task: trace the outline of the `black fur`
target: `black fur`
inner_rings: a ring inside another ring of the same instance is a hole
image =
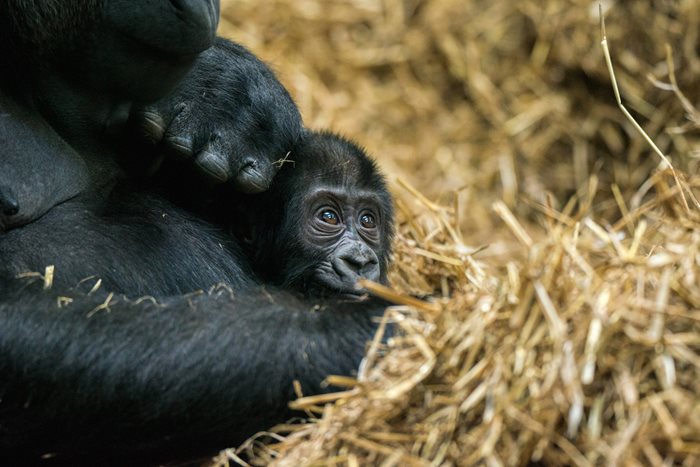
[[[320,384],[327,374],[351,374],[363,356],[363,343],[370,339],[376,327],[373,321],[383,309],[382,303],[303,300],[281,290],[261,288],[234,294],[222,288],[216,293],[136,302],[114,296],[105,308],[99,308],[108,300],[104,292],[88,296],[71,293],[42,292],[37,284],[18,288],[18,284],[0,280],[3,302],[0,306],[0,396],[0,463],[7,466],[38,462],[41,456],[52,458],[42,465],[132,465],[206,455],[218,448],[239,443],[252,434],[292,416],[285,403],[294,398],[292,381],[299,380],[306,395],[326,391]],[[60,308],[57,304],[58,295],[71,297],[73,302]]]
[[[371,319],[382,311],[384,304],[354,299],[299,297],[297,291],[263,288],[240,246],[224,229],[174,205],[173,200],[200,196],[187,181],[195,167],[217,180],[232,179],[238,191],[253,192],[266,187],[277,166],[269,164],[293,150],[303,168],[302,123],[293,101],[264,64],[238,46],[213,38],[219,11],[216,0],[40,0],[6,0],[0,3],[0,96],[2,156],[0,160],[0,231],[0,277],[0,464],[130,465],[207,454],[212,449],[235,444],[254,432],[288,418],[293,379],[301,380],[305,393],[321,392],[321,380],[328,374],[351,374],[375,328]],[[161,154],[186,157],[176,168],[178,183],[167,183],[156,194],[147,183],[136,189],[133,180],[147,181]],[[368,187],[382,200],[388,196],[371,163],[360,157],[349,181]],[[323,176],[304,169],[307,178],[281,177],[274,194],[291,189],[290,210],[298,209],[308,177]],[[18,272],[43,271],[47,265],[55,265],[54,286],[49,292],[15,277]],[[135,127],[143,145],[127,155],[121,143]],[[227,284],[220,295],[182,295],[220,282]],[[372,248],[385,268],[389,244]],[[319,138],[319,155],[339,146]],[[172,142],[193,141],[184,152]],[[268,261],[254,267],[268,276]],[[381,221],[384,229],[391,225],[390,214]],[[149,299],[134,300],[141,295],[155,296],[158,304]],[[102,286],[86,294],[100,279]],[[108,295],[115,291],[133,298]],[[316,251],[305,259],[324,255]]]
[[[268,188],[278,168],[276,161],[283,159],[302,134],[302,124],[300,115],[290,96],[271,71],[242,46],[217,38],[214,46],[201,54],[192,70],[181,82],[171,95],[151,105],[133,108],[128,126],[138,141],[150,142],[151,146],[145,145],[146,156],[143,155],[144,144],[137,153],[142,158],[149,159],[148,155],[185,161],[185,171],[192,163],[208,177],[217,182],[231,181],[236,190],[244,192],[260,192]]]
[[[356,145],[334,134],[307,131],[291,152],[270,189],[262,194],[244,196],[228,189],[216,193],[214,223],[205,222],[156,195],[134,190],[131,185],[122,183],[111,189],[108,195],[82,195],[53,208],[43,217],[21,229],[13,230],[0,237],[0,269],[9,277],[29,271],[42,271],[49,265],[55,266],[56,287],[71,287],[87,276],[99,277],[106,289],[131,296],[150,295],[160,297],[191,292],[222,281],[236,291],[261,282],[296,290],[312,296],[362,293],[353,286],[360,276],[385,282],[393,229],[393,213],[390,195],[374,162]],[[309,225],[316,221],[314,200],[309,197],[318,190],[334,194],[329,203],[344,217],[345,233],[333,234],[331,243]],[[365,236],[354,220],[367,209],[371,209],[377,219],[377,228],[371,237]],[[365,253],[375,259],[366,268],[350,271],[345,265],[362,263]],[[236,239],[216,225],[229,225]]]
[[[186,160],[179,168],[174,196],[196,196],[195,189],[187,189],[187,180],[199,180],[190,172],[196,167],[211,182],[232,181],[241,192],[259,192],[268,187],[277,170],[273,162],[284,157],[299,137],[303,127],[299,110],[271,70],[243,47],[213,36],[218,18],[218,2],[213,0],[155,0],[144,3],[131,0],[83,0],[76,2],[25,0],[0,1],[0,114],[10,122],[0,124],[0,141],[11,141],[0,162],[0,232],[27,224],[54,206],[77,194],[104,189],[124,177],[148,176],[160,166],[161,157]],[[29,193],[27,186],[46,187]]]
[[[49,292],[0,276],[0,464],[31,464],[48,455],[48,465],[108,464],[121,465],[149,464],[211,454],[216,449],[236,444],[252,434],[292,416],[286,404],[293,399],[293,381],[299,379],[306,395],[326,391],[320,384],[327,374],[352,374],[362,358],[365,344],[371,339],[385,304],[369,300],[306,297],[271,286],[260,286],[237,245],[218,228],[189,215],[161,199],[130,191],[128,185],[111,192],[115,199],[77,198],[55,207],[37,221],[0,237],[0,256],[34,261],[32,271],[48,264],[56,264],[54,287]],[[200,288],[210,288],[218,281],[226,281],[212,294],[171,295]],[[134,299],[107,295],[110,290],[127,291],[133,298],[143,293],[163,297]],[[65,286],[88,274],[96,275],[74,290]],[[103,286],[86,295],[101,278]],[[24,268],[12,260],[13,272]]]
[[[245,258],[231,238],[219,228],[204,222],[158,197],[140,192],[133,192],[130,186],[118,186],[106,197],[94,196],[81,196],[53,208],[43,217],[21,229],[13,230],[0,237],[0,269],[7,278],[31,271],[43,272],[47,266],[55,266],[56,287],[63,289],[76,285],[85,277],[99,278],[106,289],[134,297],[149,295],[161,297],[206,289],[220,281],[238,290],[257,282]]]

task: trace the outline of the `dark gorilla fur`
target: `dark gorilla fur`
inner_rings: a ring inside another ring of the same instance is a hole
[[[145,295],[160,297],[191,292],[221,282],[238,291],[261,282],[315,296],[360,294],[353,286],[361,276],[385,283],[393,228],[393,213],[390,195],[374,162],[356,145],[332,133],[307,131],[298,141],[268,191],[257,195],[244,195],[227,188],[216,193],[214,223],[207,222],[152,193],[136,191],[128,184],[117,185],[107,196],[80,196],[56,206],[35,222],[0,236],[0,274],[10,278],[27,271],[42,271],[48,264],[56,266],[54,285],[60,289],[72,287],[86,277],[100,278],[105,289],[135,297]],[[317,212],[329,206],[338,211],[342,218],[343,231],[319,234],[313,229]],[[353,224],[356,218],[369,211],[376,217],[376,228],[368,232]],[[231,235],[222,227],[228,224],[235,235]],[[319,200],[312,199],[319,193],[324,196]]]
[[[136,302],[113,296],[105,309],[99,307],[108,301],[105,293],[90,294],[42,292],[38,283],[18,288],[18,283],[0,280],[2,326],[0,330],[0,390],[3,396],[0,405],[0,464],[7,465],[37,464],[43,455],[45,465],[138,465],[212,454],[216,449],[239,443],[254,433],[290,418],[287,402],[294,399],[292,381],[300,380],[305,395],[327,391],[319,384],[329,374],[352,374],[362,357],[364,344],[371,337],[384,306],[379,303],[331,300],[301,300],[289,293],[271,288],[261,288],[242,293],[230,293],[223,288],[217,293]],[[71,297],[74,302],[61,308],[57,306],[58,295]]]
[[[47,265],[54,265],[56,273],[53,285],[59,289],[71,288],[85,278],[93,276],[102,280],[102,284],[106,289],[134,297],[145,295],[160,297],[185,293],[207,288],[219,282],[224,282],[237,289],[256,283],[250,268],[240,249],[224,231],[199,219],[155,195],[133,191],[129,185],[115,188],[107,197],[80,196],[55,207],[38,220],[20,229],[12,230],[0,236],[0,274],[10,278],[27,271],[43,271]]]
[[[360,362],[366,342],[372,338],[383,303],[361,299],[351,285],[359,275],[384,280],[392,216],[384,183],[362,151],[338,138],[305,133],[295,103],[266,66],[240,46],[215,38],[219,6],[217,0],[6,0],[0,3],[0,135],[4,150],[0,163],[0,464],[136,465],[205,455],[288,418],[293,380],[299,380],[306,395],[324,391],[321,382],[327,374],[351,374]],[[229,236],[227,229],[250,232],[265,226],[296,242],[308,234],[292,221],[328,171],[338,206],[334,214],[303,217],[324,240],[283,249],[273,236],[259,234],[257,245]],[[212,222],[197,202],[187,211],[173,202],[200,195],[187,182],[194,167],[211,183],[229,181],[234,190],[230,199],[220,200],[223,219]],[[335,169],[339,157],[348,162],[350,183],[374,195],[379,210],[375,218],[360,215],[366,199],[336,197],[355,190],[341,185]],[[287,164],[272,190],[249,205],[241,219],[231,218],[239,202],[268,187],[280,164],[273,163],[291,151],[300,170],[292,172]],[[36,281],[15,278],[17,272],[40,271],[51,263],[57,267],[53,288],[47,291]],[[175,167],[177,183],[149,186],[164,171],[158,168],[163,157]],[[276,211],[278,199],[290,199],[280,217],[257,217],[266,207]],[[221,282],[227,285],[214,295],[193,293]],[[326,277],[302,273],[325,261]],[[282,256],[285,268],[275,271]],[[267,258],[258,248],[270,248]]]
[[[309,195],[319,191],[346,194],[335,205],[340,213],[348,214],[358,198],[362,209],[370,205],[378,219],[375,243],[368,242],[377,255],[377,280],[385,280],[392,221],[391,200],[373,162],[355,145],[330,133],[307,133],[293,150],[298,162],[287,162],[268,193],[244,197],[252,217],[238,220],[259,233],[244,243],[247,253],[258,252],[250,268],[238,242],[221,229],[195,218],[157,197],[115,189],[112,199],[75,200],[61,204],[37,221],[0,237],[0,257],[20,257],[37,265],[56,260],[56,292],[42,292],[37,284],[0,278],[0,356],[0,427],[0,462],[30,463],[47,454],[52,464],[101,463],[146,463],[199,455],[213,448],[237,444],[252,434],[290,417],[286,403],[293,398],[293,380],[299,380],[306,395],[326,391],[321,382],[327,374],[351,374],[362,359],[364,343],[370,340],[386,303],[371,299],[359,299],[353,286],[360,274],[338,276],[347,288],[338,290],[305,274],[326,258],[344,260],[311,238],[305,238]],[[148,293],[165,297],[135,300],[107,294],[104,290],[122,290],[134,296]],[[218,282],[224,281],[212,294],[172,295]],[[64,287],[86,270],[96,276],[73,291]],[[344,216],[345,232],[336,237],[345,238],[355,216]],[[106,286],[88,294],[99,276]],[[353,249],[364,240],[352,233]],[[256,272],[271,286],[260,286]]]
[[[58,204],[87,191],[108,191],[118,179],[148,176],[158,168],[163,157],[183,161],[181,180],[193,179],[191,168],[196,167],[211,182],[230,182],[241,192],[260,192],[268,187],[278,167],[274,162],[286,156],[304,128],[297,107],[271,70],[243,47],[213,36],[218,18],[218,2],[213,0],[156,0],[143,3],[132,0],[86,0],[67,2],[60,0],[15,0],[0,2],[0,130],[0,141],[10,141],[0,161],[0,232],[28,224]],[[182,183],[176,186],[178,197],[186,194]]]

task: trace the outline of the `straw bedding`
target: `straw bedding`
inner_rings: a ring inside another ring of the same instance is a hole
[[[235,463],[241,454],[253,465],[528,465],[699,465],[700,457],[700,206],[697,202],[700,116],[700,4],[693,0],[603,1],[608,41],[623,102],[672,165],[666,164],[617,106],[602,51],[597,2],[578,0],[433,0],[274,0],[263,2],[232,0],[224,1],[221,32],[240,41],[273,65],[300,105],[307,125],[338,130],[366,145],[390,176],[399,218],[390,291],[369,285],[398,304],[385,317],[403,331],[386,344],[372,343],[356,378],[331,378],[331,382],[347,390],[330,396],[301,398],[295,404],[313,420],[308,424],[279,427],[217,457],[216,464]]]

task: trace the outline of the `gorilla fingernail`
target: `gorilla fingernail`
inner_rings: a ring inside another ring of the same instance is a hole
[[[146,138],[152,142],[156,143],[162,140],[165,132],[165,123],[162,117],[156,113],[152,112],[144,112],[142,116],[143,119],[141,123],[141,130]]]
[[[228,180],[229,176],[229,169],[224,159],[219,155],[206,150],[203,151],[197,156],[196,163],[199,168],[216,181],[224,182]]]
[[[166,136],[165,141],[169,152],[174,156],[182,160],[187,159],[193,156],[193,141],[191,138],[180,136]]]

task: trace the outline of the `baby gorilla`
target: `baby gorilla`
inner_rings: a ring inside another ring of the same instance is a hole
[[[233,228],[262,282],[272,284],[299,291],[308,296],[328,296],[332,295],[359,296],[364,292],[356,288],[356,283],[360,277],[386,283],[387,266],[393,232],[393,211],[391,199],[384,180],[373,160],[358,146],[335,134],[307,130],[282,165],[269,190],[261,194],[244,196],[237,210],[237,219],[248,219]]]

